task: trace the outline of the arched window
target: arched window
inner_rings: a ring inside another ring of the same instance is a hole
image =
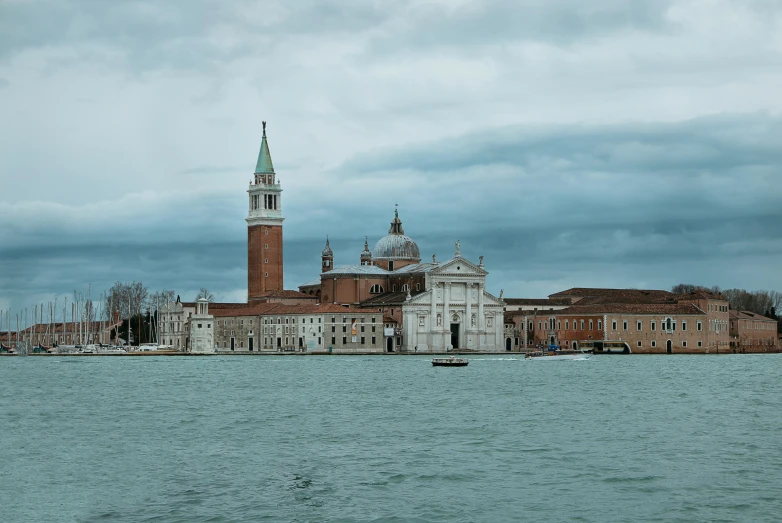
[[[371,294],[376,294],[383,293],[384,291],[383,287],[378,284],[376,284],[371,286],[370,291]]]
[[[401,289],[404,293],[405,292],[410,290],[410,286],[408,284],[404,284]]]

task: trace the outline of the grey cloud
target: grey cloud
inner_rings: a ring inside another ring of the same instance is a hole
[[[701,171],[706,168],[724,171],[740,167],[771,167],[782,165],[782,151],[778,146],[782,133],[782,118],[760,114],[756,115],[722,115],[703,117],[682,122],[660,123],[632,123],[600,126],[592,125],[564,125],[535,127],[517,126],[494,130],[474,129],[458,138],[434,144],[406,145],[395,150],[359,154],[341,167],[346,171],[364,175],[369,172],[404,170],[409,169],[432,172],[452,172],[474,167],[502,164],[527,169],[545,169],[581,172],[604,170],[632,173],[644,172],[656,175],[670,171]]]
[[[500,0],[466,2],[461,5],[424,5],[414,2],[374,3],[359,1],[319,1],[309,0],[265,3],[249,2],[216,3],[204,0],[113,2],[97,0],[39,0],[5,4],[0,22],[0,57],[8,57],[24,50],[73,44],[86,46],[81,52],[91,54],[92,59],[111,63],[118,59],[116,55],[101,56],[94,48],[96,44],[120,51],[135,69],[166,67],[175,68],[219,69],[225,61],[257,53],[259,48],[274,49],[287,39],[304,37],[316,41],[326,35],[346,35],[367,54],[432,47],[462,46],[501,41],[505,42],[535,40],[561,42],[572,42],[583,37],[622,29],[661,30],[667,26],[665,13],[672,0],[603,1],[599,4],[569,0],[508,2]]]
[[[670,25],[665,14],[674,0],[639,0],[631,2],[610,0],[597,3],[568,0],[550,0],[546,2],[532,0],[516,1],[492,0],[469,2],[453,5],[424,4],[405,13],[400,30],[384,32],[374,38],[372,47],[375,51],[420,50],[424,48],[459,48],[463,50],[465,46],[531,41],[540,41],[566,45],[587,37],[603,37],[608,33],[626,29],[648,31],[666,31]]]

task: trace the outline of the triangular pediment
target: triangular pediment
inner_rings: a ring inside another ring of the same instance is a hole
[[[484,276],[488,274],[484,269],[462,257],[455,257],[442,263],[431,272],[435,274],[479,275]]]

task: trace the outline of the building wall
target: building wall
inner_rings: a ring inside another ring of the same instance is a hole
[[[633,353],[667,353],[667,340],[671,340],[671,353],[698,353],[717,352],[717,346],[709,343],[714,340],[709,335],[706,315],[661,315],[615,314],[607,313],[606,318],[606,340],[627,341]],[[667,321],[670,317],[672,329],[667,329]],[[719,346],[723,351],[727,352],[729,347]],[[639,321],[641,326],[640,331],[638,327]],[[698,326],[700,321],[700,331]]]
[[[234,338],[234,352],[250,351],[250,339],[252,339],[253,353],[266,351],[303,352],[311,348],[315,351],[328,351],[330,347],[333,353],[368,352],[383,352],[383,333],[382,314],[345,308],[345,312],[318,314],[284,314],[274,315],[223,317],[217,318],[216,339],[218,352],[231,352],[230,338]],[[353,339],[353,320],[356,321],[355,342]]]
[[[740,317],[739,319],[731,318],[730,323],[730,345],[737,352],[748,353],[779,352],[779,338],[777,332],[777,321],[765,318],[761,319],[747,318]]]
[[[604,315],[557,315],[557,335],[558,342],[562,347],[573,348],[575,343],[585,340],[600,340],[604,339]]]
[[[267,291],[278,291],[283,290],[283,243],[282,226],[258,225],[248,226],[248,300],[251,301],[262,298],[262,294]]]

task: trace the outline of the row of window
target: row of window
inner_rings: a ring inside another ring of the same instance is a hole
[[[661,329],[668,331],[675,331],[677,322],[670,318],[661,321]],[[643,329],[643,321],[637,319],[636,326],[636,330],[640,333]],[[656,320],[650,320],[650,331],[656,331],[657,325]],[[629,329],[629,324],[628,320],[623,320],[622,325],[622,329],[626,331]],[[687,321],[681,321],[681,331],[687,331]],[[617,331],[617,320],[612,320],[612,330]],[[697,331],[702,331],[702,321],[697,321]]]
[[[651,348],[656,348],[657,346],[656,340],[651,340],[650,345]],[[637,347],[641,349],[643,345],[641,340],[637,341]],[[687,348],[687,341],[682,341],[682,348]],[[698,339],[697,344],[698,348],[702,347],[702,341]]]

